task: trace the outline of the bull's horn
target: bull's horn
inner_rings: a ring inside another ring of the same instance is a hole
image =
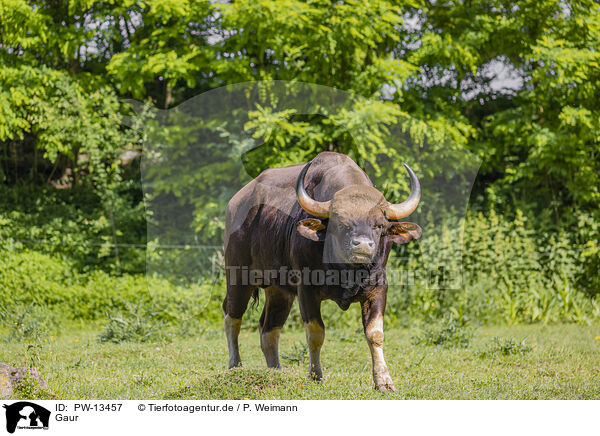
[[[386,212],[387,219],[394,220],[401,219],[407,217],[415,211],[419,203],[421,195],[421,190],[419,181],[415,174],[408,165],[404,164],[410,178],[411,191],[409,197],[404,202],[397,204],[390,204]]]
[[[329,209],[331,201],[320,202],[313,199],[308,195],[304,186],[304,178],[312,162],[312,161],[305,165],[298,177],[296,187],[297,200],[300,205],[305,211],[314,216],[322,218],[329,218]]]

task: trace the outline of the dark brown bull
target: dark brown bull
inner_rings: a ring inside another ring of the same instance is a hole
[[[229,202],[226,214],[225,253],[227,292],[223,305],[229,352],[229,368],[241,365],[238,343],[241,322],[251,296],[256,296],[259,288],[265,288],[266,301],[259,323],[261,345],[268,367],[279,368],[278,343],[280,331],[288,316],[294,300],[298,296],[300,312],[305,325],[310,358],[310,375],[318,381],[323,377],[319,357],[325,333],[320,311],[321,301],[332,299],[345,311],[353,301],[361,303],[364,331],[371,352],[375,387],[380,390],[395,390],[383,356],[383,317],[386,303],[387,287],[385,269],[392,243],[404,244],[421,236],[421,228],[412,223],[390,221],[406,217],[416,209],[420,199],[420,185],[413,171],[405,165],[411,180],[411,193],[407,200],[399,204],[389,204],[366,175],[348,156],[325,151],[308,164],[266,170],[240,190]]]

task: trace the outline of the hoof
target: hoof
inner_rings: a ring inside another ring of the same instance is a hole
[[[230,362],[228,366],[228,369],[230,369],[242,367],[242,362],[240,361],[236,361],[238,362]]]
[[[387,384],[376,385],[375,388],[377,391],[382,392],[394,392],[397,390],[396,389],[393,383],[385,383]]]
[[[320,373],[311,372],[308,377],[314,381],[321,382],[323,377],[322,378],[322,374]]]
[[[312,364],[310,365],[309,366],[309,378],[310,378],[315,381],[321,381],[323,377],[321,365],[316,365]]]
[[[387,370],[384,373],[376,374],[374,376],[375,389],[381,392],[396,391],[394,384]]]

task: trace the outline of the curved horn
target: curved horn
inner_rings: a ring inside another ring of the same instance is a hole
[[[408,172],[410,179],[411,191],[409,197],[404,202],[397,204],[390,204],[386,212],[387,219],[396,220],[407,217],[415,211],[419,203],[421,195],[421,188],[418,179],[413,171],[407,164],[403,164]]]
[[[305,211],[314,216],[322,218],[329,218],[329,209],[331,201],[320,202],[313,199],[309,196],[304,187],[304,178],[312,162],[312,161],[305,165],[298,177],[296,187],[297,200],[300,205]]]

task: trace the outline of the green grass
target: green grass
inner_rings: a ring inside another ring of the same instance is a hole
[[[19,366],[32,364],[38,367],[48,383],[51,393],[37,393],[40,398],[81,399],[467,399],[600,399],[600,340],[594,340],[600,333],[600,327],[574,325],[489,327],[478,329],[468,348],[456,348],[415,345],[411,339],[417,331],[395,329],[386,332],[385,356],[398,391],[394,393],[380,393],[372,390],[370,352],[360,332],[328,330],[322,354],[325,381],[318,383],[307,379],[307,359],[303,352],[304,333],[299,330],[282,332],[280,353],[288,356],[281,371],[266,369],[259,345],[258,332],[243,330],[241,336],[241,350],[244,368],[226,371],[227,352],[224,336],[220,330],[207,331],[198,339],[176,339],[172,342],[146,343],[98,343],[98,330],[74,326],[57,338],[43,338],[35,348],[26,343],[2,343],[0,361]]]

